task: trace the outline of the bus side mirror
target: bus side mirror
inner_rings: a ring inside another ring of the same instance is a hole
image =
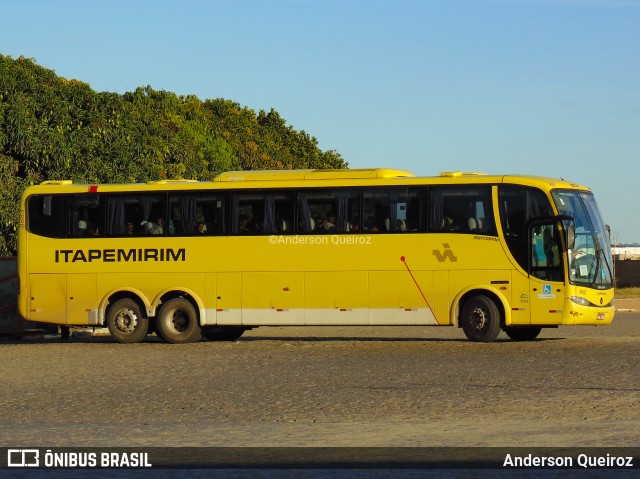
[[[571,225],[567,227],[566,232],[566,238],[567,248],[571,250],[574,249],[575,243],[575,226]]]

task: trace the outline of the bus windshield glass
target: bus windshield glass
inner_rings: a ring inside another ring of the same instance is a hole
[[[551,193],[560,214],[571,216],[575,221],[575,244],[569,255],[569,266],[570,282],[602,289],[613,287],[613,263],[611,249],[607,231],[603,222],[593,195],[589,192],[570,190],[557,190]]]

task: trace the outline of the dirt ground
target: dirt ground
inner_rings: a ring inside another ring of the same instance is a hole
[[[512,342],[503,335],[495,343],[479,344],[467,341],[461,331],[453,328],[389,327],[260,328],[246,333],[239,341],[168,345],[150,335],[144,344],[120,345],[105,336],[80,336],[64,342],[53,336],[0,341],[0,443],[7,446],[96,446],[519,446],[528,447],[557,446],[638,446],[640,439],[640,313],[619,313],[610,327],[566,327],[544,330],[537,341]]]

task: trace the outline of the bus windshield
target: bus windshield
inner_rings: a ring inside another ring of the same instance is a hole
[[[560,214],[571,216],[575,221],[575,244],[569,255],[569,274],[571,283],[604,289],[613,287],[613,265],[612,254],[608,234],[593,196],[590,192],[570,190],[557,190],[552,192],[552,196]]]

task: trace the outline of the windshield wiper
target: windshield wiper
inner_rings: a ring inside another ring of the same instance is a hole
[[[613,278],[610,265],[608,263],[604,254],[604,250],[601,248],[597,232],[594,235],[594,241],[596,257],[596,262],[593,281],[592,279],[591,285],[594,286],[600,275],[601,277],[601,261],[606,265],[609,277]],[[602,255],[603,260],[600,259]]]

